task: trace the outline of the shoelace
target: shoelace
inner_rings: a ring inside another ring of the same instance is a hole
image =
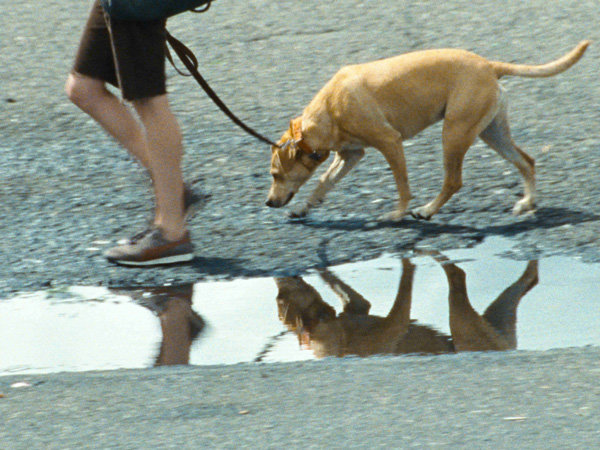
[[[129,239],[129,243],[131,244],[135,244],[136,243],[148,235],[155,231],[156,227],[150,227],[136,234]]]

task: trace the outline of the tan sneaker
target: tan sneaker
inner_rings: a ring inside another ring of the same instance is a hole
[[[195,214],[197,210],[203,207],[210,195],[196,193],[195,191],[186,184],[184,184],[183,199],[184,216],[186,220],[190,219]],[[152,223],[152,219],[148,219],[148,228],[129,238],[124,238],[117,241],[117,245],[122,245],[131,244],[142,239],[145,235],[150,233],[155,227]]]
[[[118,264],[128,266],[148,266],[174,264],[191,261],[194,257],[193,250],[193,246],[188,232],[180,239],[176,241],[169,241],[165,239],[160,228],[156,227],[148,230],[135,236],[126,243],[114,247],[107,250],[104,255],[109,261]]]

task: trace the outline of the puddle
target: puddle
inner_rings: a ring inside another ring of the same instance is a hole
[[[256,278],[137,290],[112,290],[101,288],[73,287],[63,291],[35,292],[0,301],[0,375],[149,367],[162,364],[212,365],[256,361],[268,362],[313,359],[326,356],[421,353],[449,353],[472,350],[539,350],[600,344],[600,264],[587,264],[573,258],[551,257],[529,262],[513,260],[501,257],[513,244],[500,238],[492,238],[473,249],[416,255],[408,259],[387,255],[372,261],[346,264],[312,272],[300,278]]]

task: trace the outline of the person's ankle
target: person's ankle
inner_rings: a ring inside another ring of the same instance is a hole
[[[188,232],[185,227],[167,227],[161,224],[155,224],[156,227],[159,228],[164,238],[169,241],[173,242],[178,241],[184,238]]]

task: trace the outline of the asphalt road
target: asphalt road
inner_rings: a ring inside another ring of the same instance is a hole
[[[0,268],[0,300],[20,291],[79,284],[121,286],[192,282],[208,278],[299,273],[309,268],[409,250],[419,244],[445,249],[469,246],[496,234],[514,240],[513,258],[562,254],[600,262],[600,166],[598,54],[600,11],[596,0],[448,2],[351,1],[313,2],[251,0],[244,2],[217,1],[206,15],[186,14],[171,20],[168,28],[197,52],[203,74],[232,110],[262,132],[275,139],[340,66],[425,48],[462,47],[492,59],[539,64],[560,56],[584,38],[594,42],[582,60],[565,74],[545,80],[507,79],[513,135],[518,144],[536,159],[540,201],[537,214],[515,219],[509,212],[522,190],[515,170],[478,142],[466,157],[463,190],[429,223],[407,219],[399,225],[381,224],[374,219],[391,208],[396,196],[391,174],[381,156],[374,150],[310,218],[302,222],[288,221],[283,210],[270,210],[263,206],[269,183],[269,150],[231,124],[190,80],[169,72],[171,99],[185,135],[185,176],[209,200],[189,225],[198,252],[194,263],[169,269],[127,270],[108,264],[100,254],[107,244],[142,229],[153,208],[148,181],[132,160],[66,99],[63,89],[90,2],[50,0],[42,4],[28,0],[9,4],[0,16]],[[0,448],[14,448],[377,447],[594,448],[600,441],[597,347],[537,353],[467,354],[445,357],[351,359],[289,364],[162,368],[149,370],[0,378]],[[441,183],[440,125],[425,131],[406,146],[415,206],[435,196]],[[11,384],[26,380],[30,387],[12,388]]]
[[[410,357],[332,360],[286,364],[248,364],[220,367],[175,367],[144,370],[0,378],[0,416],[0,447],[9,449],[154,448],[459,448],[532,449],[597,448],[600,441],[600,388],[597,381],[600,375],[599,348],[530,353],[518,352],[482,354],[474,353],[440,357]],[[30,387],[9,387],[25,381]]]

